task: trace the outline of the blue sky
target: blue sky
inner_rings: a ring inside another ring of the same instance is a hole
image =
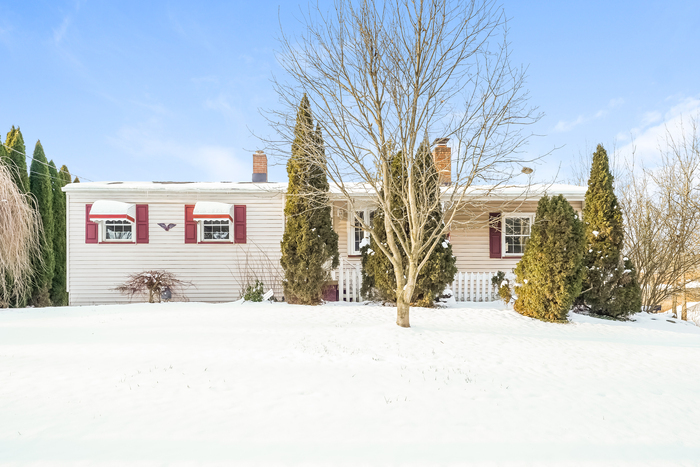
[[[295,32],[300,2],[207,2],[0,1],[0,8],[0,131],[3,137],[13,124],[21,127],[29,152],[40,138],[48,157],[88,180],[250,180],[252,153],[262,145],[252,133],[267,134],[271,131],[257,109],[274,107],[278,104],[269,79],[280,72],[274,53],[280,20],[287,31]],[[568,178],[572,159],[595,148],[597,143],[629,153],[633,135],[638,157],[653,164],[657,142],[667,124],[674,128],[680,119],[700,112],[700,5],[691,1],[644,2],[610,1],[528,2],[509,0],[503,3],[509,22],[514,62],[528,66],[530,102],[546,114],[531,130],[541,136],[532,139],[526,151],[535,156],[559,147],[535,169],[539,179]],[[287,177],[283,166],[270,167],[270,180],[281,181]]]

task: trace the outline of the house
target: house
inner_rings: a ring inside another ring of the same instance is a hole
[[[246,284],[257,278],[274,291],[276,297],[282,297],[280,258],[280,244],[284,229],[284,205],[287,183],[267,182],[267,158],[262,152],[253,154],[254,173],[251,182],[98,182],[71,184],[64,187],[67,197],[67,282],[71,305],[84,305],[129,302],[129,298],[113,290],[131,274],[147,270],[165,269],[194,284],[185,292],[192,301],[221,302],[239,299]],[[483,284],[494,271],[513,269],[521,256],[539,198],[544,192],[564,195],[578,212],[582,210],[586,187],[565,185],[500,188],[479,196],[482,187],[475,187],[468,204],[461,206],[450,236],[460,273],[483,273]],[[331,190],[333,225],[338,234],[342,266],[335,277],[341,281],[345,299],[357,300],[359,287],[360,243],[367,234],[359,228],[339,193]],[[434,151],[445,185],[449,186],[449,148],[444,140]],[[370,197],[358,190],[357,216],[370,216],[373,209]],[[459,284],[463,293],[477,283],[460,275]]]

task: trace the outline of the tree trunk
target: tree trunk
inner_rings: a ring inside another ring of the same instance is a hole
[[[397,320],[396,322],[398,326],[407,328],[410,327],[409,321],[409,317],[410,303],[406,301],[404,297],[405,293],[397,294]]]
[[[685,275],[684,273],[683,282],[683,301],[682,305],[681,318],[683,321],[687,321],[687,301],[686,288]]]
[[[673,318],[677,318],[677,296],[674,294],[672,297],[672,310]]]

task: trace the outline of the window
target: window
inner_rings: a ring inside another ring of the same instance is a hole
[[[98,200],[91,204],[86,204],[86,228],[85,243],[149,243],[149,204],[133,204],[110,200]]]
[[[367,209],[356,211],[357,218],[350,216],[351,228],[349,229],[348,252],[349,255],[360,255],[363,241],[365,238],[369,239],[369,233],[364,231],[358,218],[364,220],[369,219],[370,224],[373,220],[375,211]]]
[[[185,243],[247,243],[246,205],[235,205],[217,202],[210,202],[200,201],[193,205],[185,205],[185,220],[184,239]]]
[[[229,220],[202,220],[202,239],[205,241],[230,241],[230,224]]]
[[[521,215],[507,215],[503,217],[504,224],[503,233],[504,256],[520,256],[524,253],[526,244],[530,236],[533,219],[532,215]]]
[[[122,241],[133,242],[133,223],[127,220],[105,220],[103,230],[104,232],[103,241]]]

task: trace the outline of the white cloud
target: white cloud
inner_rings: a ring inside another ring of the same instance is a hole
[[[554,127],[554,131],[559,132],[566,132],[570,131],[577,126],[584,123],[602,118],[608,114],[610,110],[620,106],[624,103],[624,99],[620,98],[615,98],[610,100],[607,106],[591,115],[579,115],[575,120],[569,121],[560,120]]]
[[[65,15],[59,27],[53,29],[53,39],[56,44],[60,44],[65,37],[68,29],[72,21],[71,15]]]
[[[156,159],[166,159],[177,158],[179,161],[205,171],[211,180],[233,180],[242,179],[241,175],[250,171],[248,165],[241,162],[233,148],[215,145],[197,145],[189,144],[178,139],[171,139],[159,135],[158,122],[154,119],[139,128],[133,127],[124,127],[120,129],[115,137],[110,138],[111,142],[129,153],[141,157]]]
[[[623,98],[613,98],[615,99],[611,99],[608,105],[609,108],[615,108],[621,106],[625,102]]]
[[[246,117],[246,113],[234,104],[228,95],[220,92],[216,97],[206,99],[203,106],[207,109],[216,111],[220,113],[230,122],[236,125],[243,127],[247,124]]]
[[[53,29],[53,40],[58,46],[64,39],[73,19],[73,14],[78,12],[85,1],[77,0],[73,2],[73,11],[65,15],[61,23],[58,27]]]
[[[578,118],[572,121],[559,121],[555,126],[554,130],[558,132],[566,132],[571,130],[575,127],[588,120],[583,115],[579,115]]]
[[[0,43],[9,48],[13,30],[12,26],[8,23],[2,18],[0,18]]]
[[[651,111],[645,112],[642,116],[642,126],[645,127],[657,122],[661,121],[663,118],[663,114],[658,111]]]
[[[664,144],[666,137],[670,136],[677,140],[684,130],[688,130],[691,118],[700,117],[700,96],[680,99],[666,111],[652,111],[642,114],[639,128],[632,128],[625,140],[631,141],[620,149],[620,155],[628,158],[634,156],[635,161],[652,165],[659,160],[660,149]]]

